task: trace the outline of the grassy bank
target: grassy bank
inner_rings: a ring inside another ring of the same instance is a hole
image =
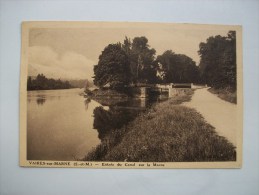
[[[129,94],[123,91],[118,91],[110,89],[96,89],[92,91],[85,89],[84,93],[88,94],[84,97],[87,97],[91,99],[93,99],[103,105],[108,106],[115,105],[121,102],[127,101],[128,97],[129,99]]]
[[[237,95],[236,91],[231,90],[226,88],[224,89],[217,89],[211,88],[207,90],[209,91],[214,94],[215,94],[220,98],[231,103],[232,103],[236,104],[237,102]]]
[[[184,101],[190,101],[192,93],[190,90],[185,96],[177,96],[154,106],[146,112],[141,114],[133,121],[126,126],[119,129],[115,129],[103,139],[101,144],[99,145],[82,160],[97,161],[129,161],[160,162],[172,162],[205,161],[228,161],[236,159],[235,147],[223,137],[217,135],[213,127],[205,122],[202,116],[194,110],[180,105],[178,105]]]
[[[118,99],[127,98],[129,96],[126,92],[122,91],[118,91],[110,89],[97,89],[93,91],[85,90],[85,92],[89,94],[89,96],[97,98],[110,99],[108,98]]]

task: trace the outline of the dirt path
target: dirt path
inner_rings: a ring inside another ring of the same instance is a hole
[[[194,108],[201,114],[202,114],[206,121],[210,124],[215,127],[216,132],[220,135],[226,137],[230,142],[236,146],[236,132],[237,128],[236,124],[237,120],[237,106],[234,104],[222,100],[215,95],[211,93],[207,90],[209,88],[201,88],[203,89],[199,89],[195,90],[194,94],[191,101],[183,104],[184,105],[189,107]]]

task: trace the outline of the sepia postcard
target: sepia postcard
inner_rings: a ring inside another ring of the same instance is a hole
[[[243,93],[242,62],[242,26],[232,25],[184,24],[129,22],[69,22],[22,22],[21,68],[20,83],[20,167],[67,167],[90,168],[163,168],[241,168],[242,164]]]

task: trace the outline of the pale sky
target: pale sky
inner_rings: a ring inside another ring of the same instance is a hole
[[[167,50],[171,50],[178,54],[184,54],[190,57],[198,64],[200,59],[198,53],[200,42],[206,42],[207,37],[218,35],[226,36],[229,30],[233,30],[231,26],[193,25],[187,25],[154,24],[150,23],[143,25],[131,23],[117,23],[116,25],[104,24],[88,28],[86,24],[81,28],[76,27],[62,28],[34,28],[30,30],[29,39],[29,75],[32,76],[42,73],[50,78],[77,79],[90,79],[93,75],[93,66],[98,63],[98,57],[106,46],[111,43],[123,42],[124,38],[126,36],[132,39],[138,36],[143,36],[147,37],[149,45],[156,50],[156,55],[160,55]]]

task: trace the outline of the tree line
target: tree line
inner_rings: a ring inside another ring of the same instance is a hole
[[[148,38],[141,36],[143,37],[135,37],[132,42],[127,36],[123,43],[109,44],[103,51],[99,57],[99,61],[97,65],[94,66],[94,84],[100,87],[102,87],[108,84],[110,87],[114,88],[131,84],[138,84],[140,83],[145,84],[160,83],[183,82],[199,82],[199,72],[195,62],[188,56],[181,54],[176,54],[170,50],[165,51],[163,54],[156,57],[156,50],[148,45]]]
[[[60,79],[56,80],[51,78],[51,79],[46,78],[43,74],[38,74],[34,80],[31,76],[28,77],[27,82],[27,90],[42,90],[59,89],[68,89],[74,87],[67,81],[61,81]]]
[[[236,36],[235,31],[230,31],[226,37],[222,36],[209,37],[205,43],[200,43],[198,53],[200,56],[200,63],[197,65],[189,56],[182,54],[177,54],[171,50],[167,50],[161,55],[156,56],[156,50],[149,45],[146,37],[136,37],[132,40],[126,36],[122,44],[120,42],[106,46],[99,57],[98,64],[94,66],[94,84],[99,87],[103,87],[108,86],[112,88],[117,88],[137,84],[170,83],[204,83],[216,88],[221,88],[228,87],[235,90],[236,88]]]

